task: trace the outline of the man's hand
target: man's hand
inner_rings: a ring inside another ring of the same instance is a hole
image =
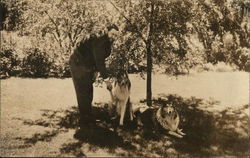
[[[104,79],[104,80],[108,78],[108,76],[106,70],[104,71],[105,70],[101,71],[100,72],[100,77]]]
[[[113,87],[112,86],[111,82],[109,81],[104,81],[106,84],[108,90],[111,91]]]
[[[93,76],[92,81],[95,82],[98,76],[98,72],[96,71],[95,71]]]

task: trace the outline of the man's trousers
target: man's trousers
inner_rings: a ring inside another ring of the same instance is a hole
[[[93,90],[94,74],[94,70],[93,68],[89,68],[84,61],[85,60],[81,60],[81,55],[77,53],[79,52],[74,52],[70,57],[69,63],[72,77],[75,89],[78,105],[80,114],[80,118],[79,123],[80,127],[84,127],[84,126],[92,121],[91,111],[91,107],[93,98]]]

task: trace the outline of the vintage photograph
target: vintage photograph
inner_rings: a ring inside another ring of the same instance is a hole
[[[161,157],[176,158],[197,157],[204,158],[217,157],[246,158],[250,157],[250,106],[249,102],[250,42],[250,0],[0,0],[0,55],[1,59],[0,80],[0,157]]]

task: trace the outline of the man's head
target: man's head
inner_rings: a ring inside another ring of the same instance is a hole
[[[117,31],[119,31],[119,27],[118,29],[117,25],[113,24],[109,26],[108,25],[107,30],[110,31],[113,29]]]
[[[116,39],[119,34],[119,28],[114,24],[111,25],[107,27],[108,35],[108,37],[112,40],[110,41],[114,41]]]

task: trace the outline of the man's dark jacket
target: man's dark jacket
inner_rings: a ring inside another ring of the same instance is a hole
[[[100,73],[103,78],[107,78],[107,72],[105,64],[105,60],[111,53],[111,47],[112,43],[110,39],[107,34],[104,35],[99,37],[93,36],[92,36],[88,39],[84,40],[83,39],[75,50],[75,52],[79,54],[80,56],[80,63],[81,63],[86,67],[90,69],[96,70],[100,72]]]

